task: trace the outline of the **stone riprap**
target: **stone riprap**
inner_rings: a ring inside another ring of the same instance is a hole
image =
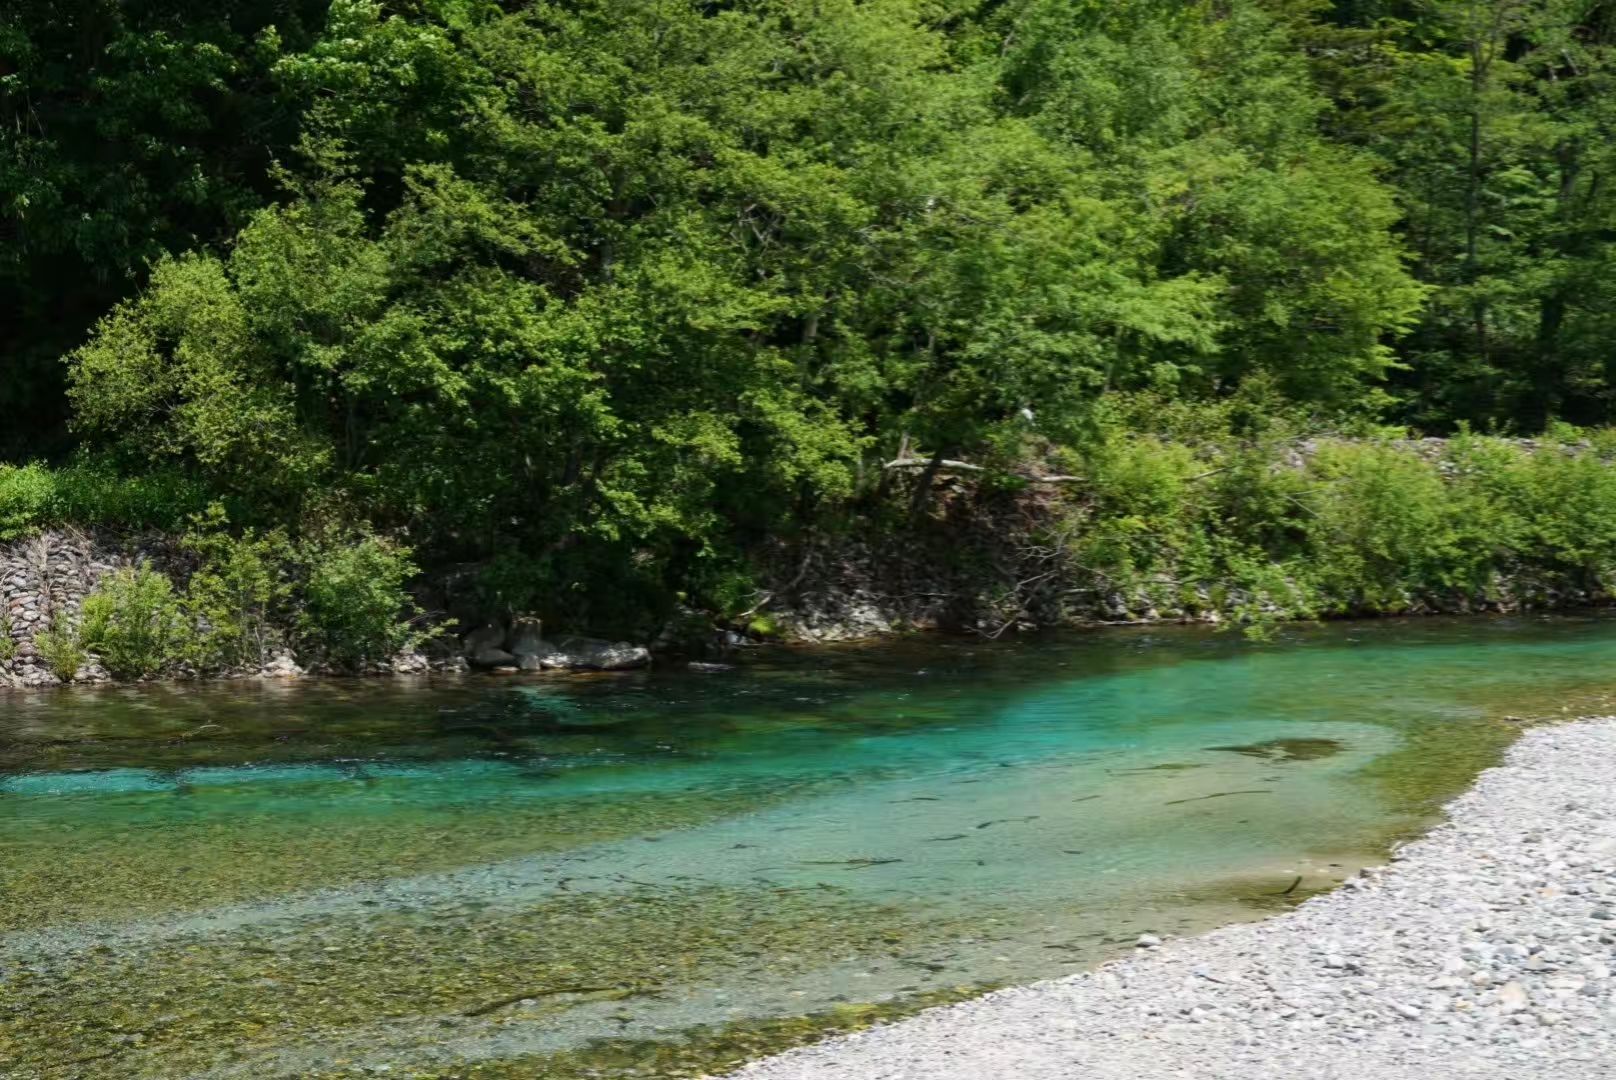
[[[1532,729],[1466,794],[1450,805],[1448,822],[1400,851],[1392,864],[1274,919],[1162,944],[1144,937],[1131,956],[1079,976],[1017,988],[756,1063],[735,1074],[736,1080],[1128,1080],[1285,1078],[1289,1080],[1453,1080],[1457,1078],[1611,1080],[1616,1073],[1616,718]]]
[[[54,685],[59,681],[42,659],[37,643],[38,636],[53,627],[69,625],[76,619],[80,605],[102,575],[140,555],[92,534],[73,530],[53,530],[0,545],[0,634],[11,641],[8,647],[0,640],[0,687]],[[82,675],[87,680],[106,678],[97,665],[89,665]]]

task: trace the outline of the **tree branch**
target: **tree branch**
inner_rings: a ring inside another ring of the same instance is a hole
[[[1068,484],[1085,482],[1087,478],[1074,475],[1044,475],[1020,473],[1008,473],[1030,483],[1049,484]],[[963,461],[948,459],[942,459],[935,464],[940,471],[962,472],[985,474],[992,471],[984,467]],[[931,460],[906,457],[886,462],[883,466],[884,470],[907,469],[923,469],[932,466]]]

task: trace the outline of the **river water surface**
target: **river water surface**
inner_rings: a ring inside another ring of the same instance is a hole
[[[1139,933],[1190,933],[1281,908],[1378,860],[1497,755],[1522,717],[1605,710],[1616,685],[1616,619],[1398,621],[1287,629],[1270,645],[1194,629],[1116,630],[1009,643],[929,639],[884,646],[762,653],[728,673],[174,686],[0,694],[0,1077],[605,1077],[698,1075],[817,1033],[1001,985],[1070,973],[1129,946]]]

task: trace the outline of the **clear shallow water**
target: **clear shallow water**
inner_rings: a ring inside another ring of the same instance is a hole
[[[943,641],[768,655],[725,675],[660,674],[581,680],[241,684],[0,696],[0,1077],[352,1076],[383,1066],[404,1076],[672,1076],[712,1068],[825,1027],[1002,983],[1058,975],[1092,963],[1145,931],[1182,933],[1272,910],[1372,862],[1492,759],[1515,726],[1502,718],[1603,708],[1616,671],[1616,621],[1594,618],[1352,624],[1291,630],[1267,647],[1197,630],[1113,631],[997,645]]]

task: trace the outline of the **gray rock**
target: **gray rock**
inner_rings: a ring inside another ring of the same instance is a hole
[[[517,658],[512,654],[500,648],[485,646],[468,658],[474,667],[485,669],[508,668],[514,669],[517,665]]]
[[[264,678],[296,678],[305,674],[304,669],[299,666],[290,654],[282,654],[274,657],[261,668],[260,673]]]
[[[560,637],[555,643],[557,650],[566,658],[565,667],[605,671],[633,669],[649,665],[652,656],[647,648],[624,642],[615,642],[573,635]]]
[[[514,619],[509,633],[507,650],[518,657],[529,656],[533,657],[546,656],[556,652],[556,648],[542,637],[542,624],[539,619],[525,616]]]
[[[111,681],[112,677],[105,667],[97,660],[93,658],[78,668],[73,677],[73,682],[86,683],[99,683]]]
[[[18,673],[17,680],[21,686],[28,688],[36,688],[56,685],[61,681],[54,674],[42,667],[30,667]]]
[[[1498,1003],[1501,1009],[1507,1013],[1519,1012],[1527,1007],[1529,1003],[1529,997],[1524,987],[1520,983],[1512,981],[1500,987],[1497,992]]]
[[[386,671],[395,674],[422,674],[429,670],[429,660],[419,652],[401,652],[393,657],[386,665]]]
[[[505,628],[497,623],[486,623],[466,633],[462,640],[463,653],[475,663],[478,655],[488,650],[503,650],[506,636]]]
[[[719,673],[733,670],[734,665],[722,663],[692,661],[687,664],[687,670],[699,673]]]

